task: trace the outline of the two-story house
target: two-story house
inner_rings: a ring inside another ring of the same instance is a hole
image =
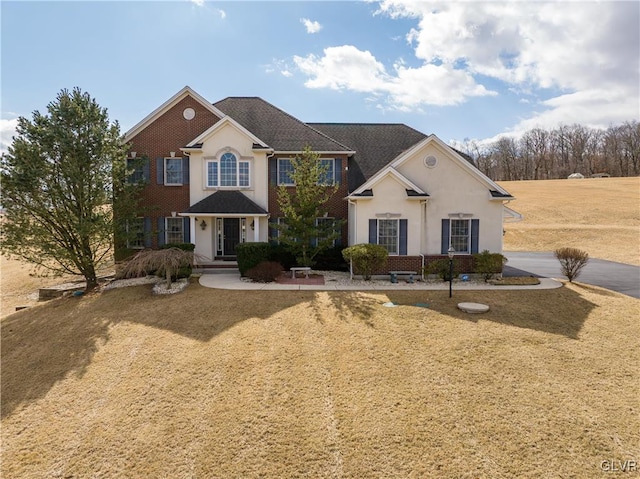
[[[319,154],[331,180],[339,188],[328,206],[329,216],[317,221],[345,220],[340,242],[344,245],[368,242],[384,245],[390,253],[389,268],[418,268],[429,257],[439,257],[452,246],[458,255],[467,256],[485,249],[502,252],[503,220],[519,216],[504,205],[513,197],[474,167],[470,161],[433,135],[426,135],[402,124],[304,123],[258,97],[230,97],[212,104],[186,86],[128,131],[124,138],[130,145],[130,159],[144,157],[148,161],[139,171],[147,180],[142,202],[149,213],[132,226],[139,234],[127,244],[129,248],[155,247],[169,243],[192,242],[205,265],[233,257],[238,243],[273,240],[277,233],[269,226],[281,217],[276,198],[278,185],[295,188],[290,179],[291,159],[308,146]]]

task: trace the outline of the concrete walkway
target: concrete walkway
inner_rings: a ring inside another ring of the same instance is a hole
[[[205,287],[230,290],[303,290],[326,291],[364,291],[377,290],[381,291],[400,290],[448,290],[449,282],[417,282],[412,284],[404,283],[392,283],[388,282],[364,284],[359,280],[357,285],[352,285],[335,282],[330,282],[324,285],[304,285],[269,283],[256,283],[242,280],[237,272],[232,273],[203,274],[199,279],[200,284]],[[518,290],[553,289],[561,287],[563,283],[550,278],[539,278],[540,285],[514,286],[493,285],[481,282],[454,282],[453,287],[454,292],[462,290],[468,291],[475,290]]]

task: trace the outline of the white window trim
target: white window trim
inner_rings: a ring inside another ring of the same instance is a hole
[[[318,160],[321,164],[323,160],[324,161],[330,161],[332,165],[330,169],[331,173],[331,181],[328,183],[317,183],[326,186],[333,186],[336,184],[335,179],[336,167],[336,163],[335,158],[319,158]]]
[[[127,238],[126,245],[127,249],[144,249],[145,247],[144,242],[145,244],[145,240],[144,235],[145,235],[144,226],[144,217],[137,217],[134,219],[138,220],[142,220],[142,232],[143,236],[142,245],[140,246],[132,246],[130,242],[129,236],[130,230],[129,232],[130,225],[128,221],[126,222],[126,226]]]
[[[453,225],[454,221],[466,221],[468,226],[467,243],[467,251],[455,251],[454,254],[465,255],[470,254],[471,250],[471,240],[472,242],[471,233],[472,235],[471,228],[471,218],[450,218],[449,225],[449,247],[452,248],[453,232]]]
[[[182,157],[164,157],[164,166],[163,170],[164,176],[164,186],[183,186],[182,180],[180,183],[168,183],[167,180],[167,160],[173,160],[180,161],[181,163],[180,169],[182,178],[184,174],[183,167],[182,163],[183,159]]]
[[[252,163],[251,159],[241,157],[235,153],[229,152],[236,156],[236,185],[226,186],[220,186],[221,180],[220,161],[220,157],[210,158],[204,158],[204,189],[252,189]],[[248,185],[240,185],[240,163],[247,163],[249,171],[248,172]],[[218,185],[213,185],[209,184],[209,163],[215,163],[216,165]]]
[[[180,220],[181,224],[182,236],[181,240],[176,243],[183,243],[184,241],[184,222],[183,217],[165,217],[165,244],[177,244],[169,242],[169,240],[168,236],[170,232],[169,229],[169,225],[168,227],[169,220]]]
[[[286,161],[291,162],[291,158],[278,158],[277,161],[277,185],[280,186],[295,186],[295,181],[294,183],[292,179],[290,183],[285,183],[280,181],[281,176],[280,175],[280,165],[281,161]]]
[[[389,256],[400,256],[400,226],[399,219],[395,218],[378,218],[376,225],[376,241],[379,246],[380,244],[380,221],[392,221],[396,222],[396,253],[388,252]]]

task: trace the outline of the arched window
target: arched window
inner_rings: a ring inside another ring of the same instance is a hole
[[[220,161],[220,172],[221,186],[237,186],[237,161],[236,157],[233,153],[227,152],[222,155]]]

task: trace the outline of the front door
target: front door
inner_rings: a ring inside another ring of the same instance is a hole
[[[240,238],[240,218],[223,218],[223,231],[224,255],[229,256],[236,255],[236,246],[239,242]]]

